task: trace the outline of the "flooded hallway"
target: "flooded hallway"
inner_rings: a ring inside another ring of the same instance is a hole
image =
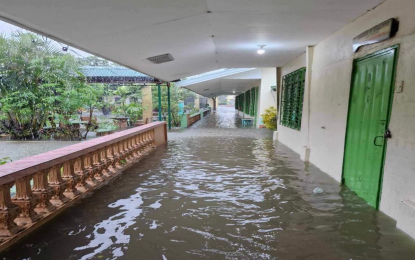
[[[373,260],[415,260],[415,5],[415,0],[90,0],[0,0],[0,260],[82,260],[97,259],[120,260]]]
[[[233,108],[219,107],[216,113],[212,113],[189,128],[170,131],[168,144],[155,150],[106,186],[94,192],[86,199],[81,200],[1,254],[0,259],[158,259],[162,260],[225,259],[317,259],[386,259],[397,260],[412,259],[415,252],[415,241],[396,228],[393,220],[369,205],[362,199],[311,164],[302,162],[298,155],[283,145],[272,140],[272,132],[266,129],[242,128],[238,117]],[[315,192],[316,187],[322,190]]]

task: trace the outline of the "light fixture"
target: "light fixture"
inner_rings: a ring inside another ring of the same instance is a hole
[[[257,45],[261,48],[257,50],[257,53],[260,54],[264,54],[265,52],[265,50],[263,48],[267,45]]]
[[[235,94],[235,90],[234,89],[232,93]]]

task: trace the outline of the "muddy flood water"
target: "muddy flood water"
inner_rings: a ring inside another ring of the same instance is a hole
[[[272,143],[272,132],[265,129],[241,128],[232,108],[220,107],[217,113],[210,115],[186,130],[177,130],[169,133],[169,144],[156,150],[107,186],[95,192],[31,234],[8,250],[0,254],[0,259],[143,259],[148,260],[238,259],[331,259],[391,259],[395,260],[415,259],[415,241],[396,228],[393,220],[371,207],[353,193],[313,166],[300,161],[299,156],[281,144]],[[313,190],[319,186],[324,193],[314,194]]]

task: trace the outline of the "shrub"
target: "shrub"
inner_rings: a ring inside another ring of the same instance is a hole
[[[270,108],[266,109],[264,114],[261,115],[266,128],[271,130],[275,130],[277,126],[277,110],[275,107],[271,106]]]
[[[3,165],[7,163],[12,161],[11,158],[7,157],[3,158],[0,158],[0,165]]]

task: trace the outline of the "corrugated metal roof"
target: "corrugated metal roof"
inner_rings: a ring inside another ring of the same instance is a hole
[[[82,69],[83,73],[85,77],[136,77],[153,79],[152,77],[125,67],[121,67],[99,66],[83,66]]]

